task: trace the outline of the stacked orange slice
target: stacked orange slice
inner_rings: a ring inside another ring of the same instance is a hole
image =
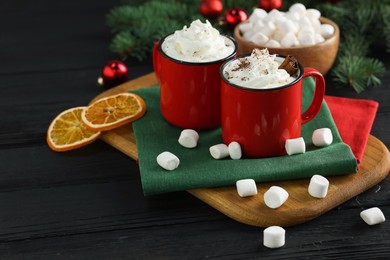
[[[57,116],[51,123],[48,129],[47,134],[47,142],[49,146],[52,150],[60,152],[75,149],[81,147],[90,143],[96,140],[99,136],[101,132],[97,131],[93,131],[85,127],[81,120],[81,115],[86,107],[76,107],[64,111]]]
[[[85,107],[75,107],[62,112],[52,121],[47,131],[47,143],[52,150],[61,152],[78,148],[97,140],[102,131],[107,131],[134,121],[143,116],[146,111],[146,106],[144,100],[138,95],[131,93],[120,93],[115,95],[100,99]]]
[[[97,131],[105,131],[113,129],[125,124],[129,123],[143,116],[146,110],[146,106],[142,98],[136,94],[130,93],[123,93],[115,95],[100,99],[94,102],[87,107],[83,112],[81,116],[82,120],[86,127],[92,130]]]

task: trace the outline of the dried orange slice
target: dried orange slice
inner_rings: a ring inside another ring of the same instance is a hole
[[[95,131],[106,131],[123,125],[131,122],[143,116],[146,111],[146,106],[144,100],[139,96],[135,94],[131,93],[121,93],[119,94],[103,98],[96,101],[91,104],[82,112],[81,117],[83,122],[86,126],[88,128]]]
[[[81,120],[81,116],[82,112],[86,109],[85,105],[84,107],[77,107],[66,110],[59,114],[51,123],[48,129],[47,134],[47,142],[49,146],[52,150],[61,152],[70,150],[78,148],[88,144],[96,140],[99,136],[100,132],[91,130],[85,127]]]

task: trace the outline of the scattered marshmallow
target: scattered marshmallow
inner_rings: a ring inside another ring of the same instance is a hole
[[[240,159],[242,156],[242,152],[241,147],[239,143],[234,141],[235,142],[231,142],[228,146],[228,151],[231,158],[231,159],[236,160]]]
[[[253,196],[257,194],[257,187],[255,181],[252,179],[241,179],[243,180],[239,180],[236,182],[236,186],[238,194],[240,197],[244,197]]]
[[[199,135],[195,130],[189,129],[183,129],[181,133],[179,138],[178,141],[182,146],[188,148],[192,148],[196,147],[199,139]]]
[[[211,156],[215,159],[222,159],[229,156],[229,152],[228,147],[226,144],[216,144],[218,145],[211,146],[209,149]]]
[[[254,42],[255,44],[271,48],[307,46],[311,46],[324,41],[329,38],[334,34],[335,28],[329,24],[321,24],[320,20],[321,14],[319,10],[313,9],[307,9],[302,3],[296,3],[291,6],[287,12],[282,12],[273,8],[268,14],[265,10],[258,8],[254,9],[247,22],[240,24],[239,29],[245,40]],[[278,44],[270,41],[272,40],[278,42]],[[291,33],[292,35],[286,36]]]
[[[304,138],[300,137],[299,138],[291,139],[286,140],[285,147],[287,154],[290,155],[296,154],[305,153],[306,149]]]
[[[373,207],[369,209],[367,209],[365,210],[360,213],[361,218],[369,225],[375,225],[381,223],[385,221],[385,217],[382,211],[377,207]]]
[[[284,189],[278,186],[271,186],[264,194],[264,201],[266,205],[270,208],[274,209],[278,208],[285,203],[289,196],[288,192]]]
[[[322,128],[314,130],[312,136],[312,141],[314,145],[319,147],[326,146],[330,145],[333,141],[333,136],[331,130],[328,128]]]
[[[325,198],[327,194],[329,186],[329,181],[324,177],[320,175],[313,175],[310,181],[308,188],[308,192],[312,197],[319,198]]]
[[[285,231],[286,230],[281,227],[277,226],[271,226],[263,230],[263,244],[265,247],[272,248],[279,248],[285,245]]]
[[[175,169],[179,166],[180,162],[179,158],[171,152],[166,151],[161,153],[157,156],[157,163],[163,168],[167,170],[171,171]]]

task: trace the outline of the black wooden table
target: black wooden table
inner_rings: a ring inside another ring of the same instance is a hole
[[[286,246],[272,251],[262,246],[262,229],[238,223],[225,216],[184,191],[149,197],[143,197],[138,167],[133,160],[100,140],[84,148],[64,153],[57,153],[50,150],[45,141],[46,130],[53,117],[67,108],[84,105],[104,90],[96,86],[96,81],[105,62],[117,58],[108,48],[111,37],[109,29],[105,24],[105,14],[120,1],[18,1],[0,2],[0,208],[0,259],[187,259],[210,258],[233,259],[259,258],[280,259],[311,259],[315,256],[355,259],[372,259],[390,256],[390,221],[374,226],[367,226],[358,215],[365,208],[377,206],[390,218],[390,177],[374,187],[316,219],[307,223],[286,228]],[[385,61],[388,70],[381,87],[376,89],[372,88],[359,95],[349,88],[337,88],[328,82],[327,94],[332,95],[376,100],[381,104],[371,132],[390,148],[390,54],[378,49],[377,55]],[[129,70],[129,80],[153,71],[150,60],[143,62],[126,60]]]

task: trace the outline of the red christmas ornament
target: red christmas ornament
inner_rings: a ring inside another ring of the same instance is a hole
[[[208,19],[214,19],[218,17],[222,13],[223,9],[223,3],[220,1],[222,0],[202,0],[202,1],[199,6],[199,11],[201,15]]]
[[[225,13],[225,20],[228,27],[233,28],[239,23],[242,22],[246,21],[248,19],[248,15],[247,14],[243,9],[239,8],[230,8],[232,9],[228,9]]]
[[[110,87],[118,85],[126,81],[127,80],[127,76],[128,70],[126,66],[123,62],[117,60],[113,60],[106,63],[102,70],[102,74],[101,75],[98,79],[98,84],[102,86],[106,86]]]
[[[281,0],[259,0],[259,7],[263,9],[268,12],[272,10],[273,9],[280,9],[283,3],[283,1]]]

